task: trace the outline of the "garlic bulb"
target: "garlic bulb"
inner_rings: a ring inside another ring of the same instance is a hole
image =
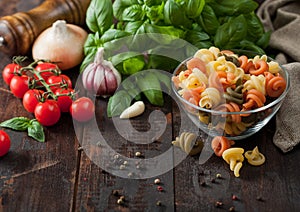
[[[72,24],[68,24],[63,20],[58,20],[52,24],[52,26],[43,31],[37,38],[34,42],[32,49],[32,56],[34,60],[41,59],[49,60],[53,62],[57,62],[58,67],[62,70],[66,70],[74,67],[80,64],[84,57],[84,44],[87,37],[87,32],[79,26]]]
[[[97,52],[94,61],[85,68],[82,75],[82,80],[84,88],[91,93],[92,93],[98,96],[107,97],[113,94],[121,82],[121,76],[120,74],[115,68],[110,61],[104,60],[103,53],[104,55],[104,48],[100,47]]]

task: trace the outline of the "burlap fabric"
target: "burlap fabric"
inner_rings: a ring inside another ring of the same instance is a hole
[[[274,49],[278,54],[275,58],[279,63],[283,64],[283,67],[287,69],[289,73],[291,81],[291,88],[283,104],[276,117],[276,131],[273,140],[275,145],[281,149],[285,153],[291,151],[296,145],[300,143],[300,34],[300,0],[266,0],[258,9],[257,14],[261,20],[266,30],[271,30],[272,32],[270,40],[270,48]]]

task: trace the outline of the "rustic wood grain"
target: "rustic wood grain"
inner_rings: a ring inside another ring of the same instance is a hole
[[[83,151],[81,160],[76,209],[79,211],[85,209],[92,211],[160,211],[166,209],[173,212],[174,206],[174,197],[173,172],[172,170],[159,176],[146,179],[139,179],[139,173],[148,168],[143,166],[143,159],[154,157],[162,153],[171,147],[172,134],[172,128],[170,120],[171,107],[167,107],[171,102],[166,102],[166,107],[163,111],[167,118],[167,129],[165,133],[153,143],[149,144],[137,144],[125,139],[118,133],[110,119],[106,117],[106,100],[97,99],[97,110],[96,114],[99,125],[99,130],[106,141],[117,153],[122,154],[118,161],[114,160],[114,154],[110,154],[109,158],[104,158],[108,167],[100,168],[88,159],[87,155]],[[145,131],[145,121],[149,115],[149,113],[157,108],[147,105],[146,112],[140,117],[136,118],[131,121],[136,130]],[[129,161],[124,170],[125,175],[119,176],[114,176],[109,173],[109,169],[119,169],[125,160]],[[93,128],[86,127],[84,131],[84,138],[83,145],[93,143],[91,140]],[[117,201],[120,195],[125,195],[125,205],[118,205]],[[153,184],[156,177],[162,181],[160,185]],[[142,153],[142,159],[140,159],[134,155],[138,151]],[[162,186],[163,192],[157,190],[157,186]],[[119,192],[118,196],[113,195],[114,190]],[[161,201],[161,206],[156,205],[157,201]],[[98,147],[88,147],[90,151]],[[138,163],[133,163],[130,159],[134,159]],[[128,176],[127,173],[133,174]],[[91,157],[92,154],[87,154]]]

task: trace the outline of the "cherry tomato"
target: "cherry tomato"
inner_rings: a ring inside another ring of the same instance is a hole
[[[74,119],[80,122],[85,122],[90,120],[94,116],[95,110],[95,106],[91,99],[87,97],[81,97],[73,102],[70,108],[70,112],[73,118]]]
[[[63,112],[69,112],[71,104],[72,104],[72,98],[67,94],[71,94],[74,93],[74,89],[70,88],[65,89],[63,88],[59,88],[61,89],[57,89],[54,93],[55,93],[55,95],[65,94],[65,96],[59,96],[57,99],[57,103],[62,113]]]
[[[44,92],[44,91],[36,89],[30,89],[24,94],[23,99],[23,105],[26,110],[31,113],[35,113],[34,112],[36,105],[41,101],[39,101],[42,96],[42,95]]]
[[[10,85],[10,89],[14,96],[16,96],[18,98],[23,98],[24,95],[29,89],[28,85],[29,77],[26,75],[19,76],[17,75],[11,79]]]
[[[11,141],[9,136],[5,131],[1,130],[0,131],[0,157],[1,157],[8,153],[9,150],[11,145]]]
[[[3,78],[4,82],[8,85],[10,85],[11,80],[22,67],[20,65],[13,63],[6,65],[2,73]]]
[[[40,72],[41,75],[44,80],[47,81],[47,79],[51,76],[55,75],[55,69],[58,73],[59,69],[58,66],[56,64],[45,62],[46,63],[41,63],[37,65],[35,69]],[[34,77],[37,79],[37,76]],[[45,71],[48,70],[50,71]],[[54,71],[51,71],[52,70]]]
[[[72,84],[71,80],[67,75],[61,74],[62,75],[55,76],[51,76],[46,80],[47,84],[58,84],[54,86],[51,86],[51,90],[54,91],[57,89],[61,88],[62,83],[63,84],[67,84],[68,89],[69,88],[72,88]]]
[[[36,118],[38,122],[44,126],[51,126],[55,124],[59,121],[61,114],[60,109],[56,101],[51,99],[49,99],[44,102],[39,102],[36,106],[34,112],[35,118]]]

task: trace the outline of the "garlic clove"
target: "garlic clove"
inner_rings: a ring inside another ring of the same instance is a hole
[[[126,119],[130,118],[135,117],[143,113],[145,109],[145,105],[143,101],[138,101],[134,103],[134,104],[127,108],[121,113],[120,118],[121,119]]]

